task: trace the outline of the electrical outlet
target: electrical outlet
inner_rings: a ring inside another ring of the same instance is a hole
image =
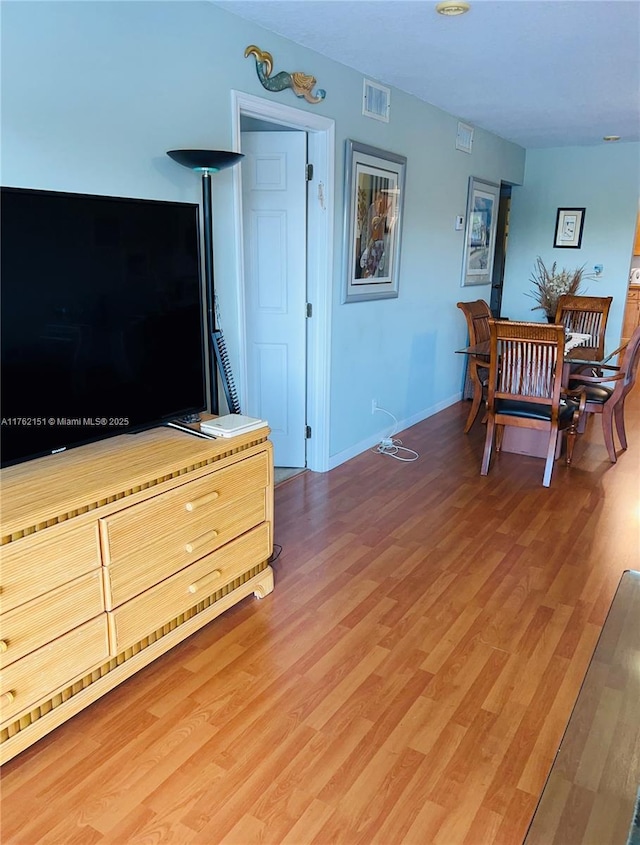
[[[371,403],[371,413],[374,414],[376,413],[378,407],[377,400],[372,398]]]

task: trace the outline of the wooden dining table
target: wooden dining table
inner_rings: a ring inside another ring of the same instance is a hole
[[[608,362],[612,356],[608,355],[602,358],[596,357],[596,347],[578,346],[566,349],[564,356],[563,383],[565,382],[565,370],[567,374],[571,369],[571,365],[592,366],[600,366]],[[473,345],[456,350],[456,354],[465,354],[486,361],[486,366],[489,367],[490,349],[490,341],[488,340]]]

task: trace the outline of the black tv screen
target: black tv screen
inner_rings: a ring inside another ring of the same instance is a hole
[[[74,194],[7,187],[0,189],[0,252],[1,331],[0,438],[1,464],[5,466],[114,435],[137,431],[203,410],[206,405],[202,293],[200,280],[198,208],[195,204]]]

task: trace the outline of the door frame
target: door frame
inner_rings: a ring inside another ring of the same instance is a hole
[[[232,127],[233,149],[241,152],[241,117],[250,117],[307,132],[308,160],[314,164],[314,177],[307,195],[307,301],[313,305],[313,317],[307,320],[306,361],[306,419],[313,433],[307,444],[307,469],[325,473],[329,468],[330,324],[332,297],[333,242],[335,150],[335,122],[328,118],[238,91],[232,90]],[[246,315],[244,288],[244,273],[241,167],[232,169],[237,267],[236,280],[241,391],[246,399],[247,372]]]

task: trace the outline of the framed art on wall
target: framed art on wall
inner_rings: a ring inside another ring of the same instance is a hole
[[[406,157],[348,140],[346,148],[344,246],[345,266],[344,303],[398,297],[398,288],[402,218],[405,183]]]
[[[586,208],[558,208],[557,212],[554,245],[555,248],[580,248],[582,238]]]
[[[498,184],[470,177],[469,181],[462,277],[462,286],[466,286],[490,283],[493,269],[500,189]]]

